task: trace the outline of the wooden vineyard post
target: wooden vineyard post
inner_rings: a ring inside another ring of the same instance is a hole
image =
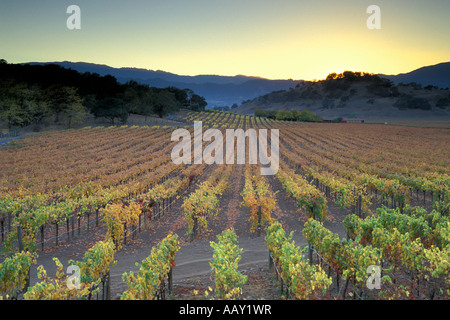
[[[106,295],[106,300],[110,300],[111,298],[111,291],[110,274],[110,270],[108,270],[107,277]]]
[[[137,226],[133,225],[131,226],[132,230],[132,238],[133,240],[136,239],[137,230]]]
[[[41,235],[41,250],[44,251],[44,225],[42,225],[40,229]]]
[[[57,247],[58,245],[58,228],[59,230],[58,226],[58,222],[56,220],[55,224],[56,236],[55,234],[56,240],[55,238],[56,244]]]
[[[349,277],[347,277],[345,284],[345,286],[343,292],[342,299],[345,300],[345,297],[349,282]]]
[[[110,270],[108,270],[107,274],[104,279],[103,283],[103,287],[102,298],[104,300],[110,300],[111,296],[110,291]]]
[[[403,214],[404,208],[406,200],[406,197],[404,192],[402,192],[401,201],[399,202],[400,212],[401,213]]]
[[[151,205],[149,208],[149,212],[147,213],[146,211],[144,214],[144,228],[147,224],[147,218],[151,221],[153,216],[154,210],[154,205]]]
[[[1,241],[4,242],[4,223],[3,218],[0,222],[1,234]]]
[[[191,241],[195,241],[194,240],[196,237],[198,230],[198,222],[197,217],[194,217],[193,220],[194,220],[194,224],[193,229],[191,233]]]
[[[107,281],[107,277],[105,277],[105,278],[102,282],[102,300],[106,300],[106,289]]]
[[[162,280],[160,283],[159,290],[159,294],[157,294],[157,299],[160,300],[165,300],[165,280]]]
[[[358,209],[359,217],[362,218],[362,196],[363,195],[359,194],[358,199]]]
[[[269,267],[269,271],[272,271],[273,269],[273,262],[274,264],[273,259],[270,251],[269,249],[268,259]]]
[[[66,221],[66,228],[68,240],[70,240],[70,234],[69,230],[70,232],[69,223],[69,218],[67,218]]]
[[[22,236],[22,229],[20,225],[18,225],[17,228],[17,234],[18,240],[19,252],[22,252],[24,250]]]
[[[74,232],[75,226],[74,219],[74,215],[72,215],[70,219],[71,220],[72,234],[72,239],[74,236]]]
[[[260,204],[258,207],[258,234],[257,232],[258,236],[258,238],[261,234],[261,222],[262,210]]]
[[[22,229],[20,225],[18,225],[17,228],[18,244],[19,248],[19,252],[23,252],[24,250],[22,235]],[[27,272],[28,274],[24,287],[23,292],[25,292],[27,291],[30,284],[30,269],[29,267]]]
[[[280,275],[280,293],[283,294],[284,287],[283,286],[284,282],[281,276],[281,273]]]
[[[12,222],[12,215],[10,211],[8,214],[8,232],[11,232],[12,228],[11,226]]]
[[[168,291],[169,295],[171,294],[172,290],[173,281],[172,272],[172,268],[170,268],[168,275]]]
[[[124,238],[123,242],[125,246],[126,245],[127,237],[127,227],[126,223],[123,224],[124,230]]]
[[[316,220],[315,210],[316,204],[316,202],[313,202],[313,204],[311,208],[312,214],[313,219]]]
[[[336,282],[337,292],[339,292],[340,288],[340,277],[339,273],[336,273]]]
[[[194,230],[193,228],[194,234],[194,238],[195,238],[198,232],[198,220],[196,216],[194,219]]]

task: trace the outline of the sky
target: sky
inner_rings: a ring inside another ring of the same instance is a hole
[[[167,0],[163,1],[143,0],[0,0],[0,58],[12,63],[61,61],[88,62],[108,65],[114,67],[131,67],[165,71],[183,75],[211,74],[232,76],[237,75],[257,76],[272,79],[324,79],[330,72],[357,71],[390,74],[406,73],[421,67],[450,61],[450,0],[307,0]],[[66,26],[71,14],[66,12],[69,5],[77,5],[80,9],[80,29],[71,30]],[[370,4],[380,7],[380,29],[369,29],[366,22],[372,14],[365,12]]]

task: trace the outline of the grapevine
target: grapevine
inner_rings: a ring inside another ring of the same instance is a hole
[[[180,249],[177,235],[171,233],[159,243],[156,247],[152,248],[150,255],[139,264],[136,264],[139,268],[137,275],[132,272],[123,274],[122,279],[127,283],[128,289],[122,294],[121,299],[124,300],[152,300],[158,298],[158,292],[166,279],[170,271],[175,265],[176,252]]]
[[[241,274],[238,270],[238,265],[241,258],[240,254],[243,250],[238,248],[238,242],[236,234],[233,229],[227,229],[217,236],[218,242],[210,242],[211,247],[214,249],[213,260],[210,264],[215,284],[215,293],[218,299],[224,299],[229,300],[234,299],[242,293],[242,287],[247,281],[247,276]]]

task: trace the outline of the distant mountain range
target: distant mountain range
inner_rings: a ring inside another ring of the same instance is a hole
[[[115,68],[105,65],[81,62],[74,62],[64,61],[62,62],[47,62],[43,63],[31,62],[27,64],[56,64],[81,72],[88,72],[114,76],[119,82],[124,83],[130,80],[134,80],[141,83],[160,88],[172,86],[182,89],[188,88],[205,98],[208,103],[208,107],[219,106],[232,106],[234,103],[240,105],[243,101],[250,100],[255,98],[276,91],[287,90],[305,82],[302,80],[273,80],[257,77],[240,75],[234,76],[207,75],[187,76],[179,75],[163,71],[134,68]],[[406,83],[415,82],[424,86],[429,85],[437,86],[441,88],[446,88],[450,87],[450,62],[446,62],[430,66],[424,67],[405,74],[391,75],[379,75],[391,80],[397,84],[401,82]]]
[[[32,62],[26,64],[40,65],[53,64],[60,65],[65,68],[69,68],[82,73],[87,72],[96,73],[102,76],[107,75],[113,75],[119,82],[123,83],[132,80],[155,87],[164,88],[171,86],[183,89],[188,88],[192,90],[197,94],[204,97],[208,103],[208,107],[217,106],[231,106],[234,104],[241,104],[242,101],[248,100],[273,91],[286,90],[302,82],[301,80],[273,80],[257,77],[239,75],[235,76],[204,75],[190,76],[184,76],[158,70],[157,71],[144,69],[132,68],[115,68],[105,65],[96,64],[81,62],[46,62],[44,63]]]
[[[415,82],[424,86],[430,85],[437,86],[441,88],[450,88],[450,62],[444,62],[436,65],[428,66],[423,67],[410,72],[396,75],[390,75],[378,74],[382,77],[388,78],[396,84],[401,83],[407,84],[408,83]]]

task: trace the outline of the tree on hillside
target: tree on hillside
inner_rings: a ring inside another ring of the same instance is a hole
[[[178,105],[176,100],[174,94],[170,92],[167,90],[161,90],[154,96],[153,103],[153,109],[156,114],[161,118],[169,113],[174,112],[178,110]]]
[[[313,113],[307,110],[300,111],[296,110],[288,111],[290,110],[268,110],[257,109],[255,112],[255,116],[260,117],[265,117],[274,119],[279,120],[291,121],[314,122],[319,122],[323,120]]]
[[[114,97],[107,97],[97,102],[97,106],[94,110],[93,113],[95,117],[104,117],[111,121],[112,125],[115,125],[115,119],[119,120],[122,124],[126,123],[129,114],[127,109],[125,107],[122,100],[118,98]]]
[[[0,118],[7,123],[9,128],[14,127],[22,127],[31,124],[32,122],[37,123],[41,121],[47,116],[49,111],[43,97],[42,91],[38,87],[34,86],[29,87],[24,83],[16,83],[12,81],[1,81],[0,86]]]
[[[0,119],[4,121],[8,124],[8,128],[10,129],[13,127],[22,127],[27,125],[31,123],[32,117],[28,111],[20,104],[18,100],[14,99],[7,99],[2,101],[1,100],[0,109]]]
[[[141,98],[137,89],[131,86],[127,86],[129,87],[126,87],[122,96],[124,107],[128,110],[133,113],[137,113],[140,107],[141,103]]]
[[[57,123],[60,121],[60,114],[66,112],[74,106],[72,105],[81,104],[82,100],[78,94],[76,88],[63,86],[56,84],[57,85],[52,85],[45,90],[44,97],[50,109],[55,115],[54,122]]]
[[[323,120],[321,118],[310,111],[308,110],[304,110],[302,111],[301,111],[297,119],[297,121],[310,122],[319,122]]]
[[[190,103],[190,108],[191,110],[201,112],[199,111],[204,111],[206,106],[207,106],[207,103],[204,97],[200,96],[196,94],[193,94],[189,101]]]
[[[187,107],[189,104],[189,98],[194,94],[192,90],[188,89],[179,89],[175,87],[171,86],[166,89],[167,90],[172,93],[173,93],[176,100],[177,100],[180,107]]]
[[[87,111],[85,107],[81,104],[81,98],[79,102],[70,104],[62,113],[68,128],[72,128],[72,125],[77,125],[83,123],[87,116]]]
[[[256,109],[254,113],[254,116],[257,117],[267,117],[267,115],[265,111],[266,110],[260,109]]]
[[[414,109],[431,110],[432,109],[431,105],[427,99],[418,97],[415,97],[411,95],[404,95],[400,97],[399,97],[395,103],[393,105],[401,110],[412,109]]]
[[[276,119],[279,120],[283,120],[290,121],[294,120],[292,116],[292,112],[290,111],[282,110],[278,110],[276,114]]]
[[[141,103],[139,110],[139,114],[144,116],[145,117],[145,121],[147,121],[147,117],[155,114],[154,103],[155,97],[154,99],[154,94],[150,92],[146,92],[142,98]]]
[[[113,122],[117,120],[125,123],[130,113],[139,114],[147,117],[154,114],[162,117],[183,107],[198,111],[203,111],[207,104],[204,98],[197,95],[190,89],[180,89],[173,87],[162,89],[132,81],[123,84],[119,83],[115,77],[109,75],[101,76],[96,73],[82,73],[56,65],[30,65],[8,64],[5,59],[0,59],[0,117],[6,121],[12,126],[23,126],[32,123],[38,124],[51,117],[54,123],[66,122],[69,127],[81,121],[86,114],[84,107],[96,117],[105,117]]]

